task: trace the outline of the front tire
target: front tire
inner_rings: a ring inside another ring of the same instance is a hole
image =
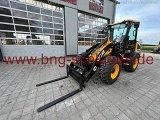
[[[111,85],[112,84],[118,79],[121,69],[121,62],[119,58],[114,56],[110,56],[112,57],[111,62],[109,62],[100,67],[99,74],[99,78],[107,84]]]

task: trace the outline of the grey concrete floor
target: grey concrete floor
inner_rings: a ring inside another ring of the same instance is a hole
[[[149,56],[153,56],[153,64],[147,64],[147,63],[139,65],[139,66],[135,72],[131,73],[122,70],[120,75],[117,81],[112,85],[107,85],[103,83],[99,82],[96,84],[93,82],[97,79],[96,75],[86,84],[86,88],[81,92],[66,100],[55,105],[44,111],[37,113],[37,108],[58,98],[78,88],[78,84],[71,78],[68,78],[61,81],[38,87],[36,87],[36,84],[43,82],[66,75],[66,71],[65,67],[62,68],[55,64],[49,65],[51,64],[44,65],[40,64],[30,65],[26,63],[23,65],[19,65],[14,62],[13,64],[7,64],[4,62],[0,62],[0,120],[83,120],[142,120],[160,120],[160,54],[156,54],[146,53],[145,57]]]

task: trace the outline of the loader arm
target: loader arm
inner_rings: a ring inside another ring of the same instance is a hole
[[[104,41],[105,42],[103,42],[97,46],[93,52],[89,55],[89,61],[93,62],[97,62],[98,61],[103,57],[109,55],[112,51],[112,42],[110,38],[111,37],[106,37]]]

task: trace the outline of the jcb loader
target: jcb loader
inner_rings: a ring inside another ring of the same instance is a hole
[[[156,47],[156,48],[153,49],[153,53],[160,53],[160,40],[159,43]]]
[[[140,22],[133,20],[124,20],[124,21],[108,25],[104,28],[103,33],[105,33],[106,37],[105,37],[103,42],[95,44],[84,52],[77,56],[77,60],[76,63],[71,62],[70,65],[67,65],[67,75],[63,77],[49,81],[35,85],[39,86],[54,82],[60,80],[67,78],[70,76],[76,80],[79,84],[80,85],[79,89],[76,90],[64,96],[60,97],[60,98],[41,107],[36,110],[39,112],[44,110],[68,98],[80,92],[84,87],[85,89],[85,85],[91,78],[96,72],[98,72],[99,78],[99,80],[103,81],[107,84],[113,84],[118,78],[122,67],[125,71],[131,72],[135,71],[138,66],[140,54],[137,50],[138,43],[136,41],[138,29]]]

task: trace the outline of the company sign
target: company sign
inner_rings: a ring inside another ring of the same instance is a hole
[[[103,14],[104,6],[104,0],[90,0],[89,3],[89,10],[90,10]]]
[[[77,5],[77,0],[60,0],[62,1],[70,3],[70,4]]]

